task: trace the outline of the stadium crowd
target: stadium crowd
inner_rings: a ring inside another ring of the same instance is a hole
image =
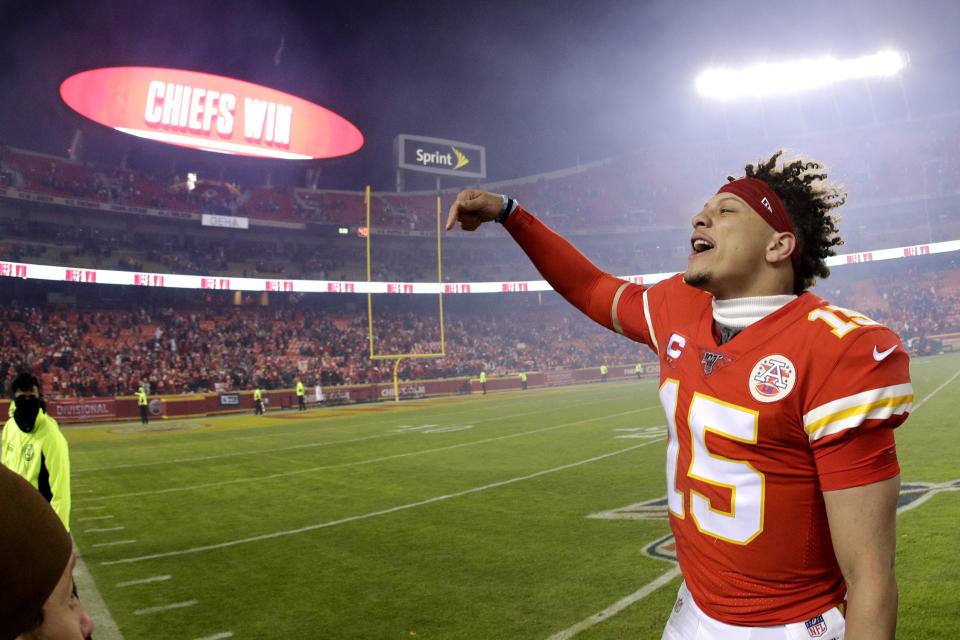
[[[232,308],[207,305],[202,309],[143,308],[132,311],[75,312],[46,307],[22,307],[14,303],[0,311],[0,378],[6,386],[20,370],[32,370],[42,379],[50,397],[121,395],[131,393],[140,383],[148,383],[152,394],[181,393],[250,388],[255,384],[268,389],[290,387],[301,374],[308,385],[331,385],[388,381],[392,379],[393,361],[370,359],[369,323],[365,314],[331,314],[323,311],[293,308]],[[549,315],[532,308],[519,314],[500,304],[497,312],[476,310],[446,319],[445,334],[446,357],[403,361],[399,374],[406,380],[474,376],[484,369],[490,374],[594,366],[604,363],[631,363],[642,357],[637,346],[567,312],[558,304]],[[374,312],[373,347],[376,354],[439,353],[441,346],[437,310]]]
[[[306,384],[336,385],[391,381],[394,361],[370,358],[370,325],[362,296],[346,296],[351,302],[324,309],[295,296],[267,307],[229,304],[227,297],[177,305],[148,305],[129,310],[71,310],[55,304],[20,306],[15,300],[0,310],[0,378],[6,386],[21,370],[31,370],[42,379],[50,396],[96,396],[129,394],[142,382],[157,394],[253,388],[288,388],[301,375]],[[448,300],[443,330],[446,356],[402,360],[398,375],[405,380],[474,376],[484,369],[489,375],[631,364],[655,358],[647,349],[595,325],[567,307],[552,293],[542,298],[529,294],[474,294]],[[901,274],[889,266],[873,277],[830,279],[825,295],[895,329],[912,352],[921,356],[942,349],[939,335],[960,332],[960,270],[953,264],[951,271]],[[441,352],[439,316],[435,297],[417,295],[415,300],[380,299],[373,304],[373,351],[377,356]]]

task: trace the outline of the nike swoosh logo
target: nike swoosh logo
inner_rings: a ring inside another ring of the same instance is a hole
[[[883,360],[888,356],[895,350],[897,345],[895,345],[882,352],[878,351],[875,345],[873,351],[873,356],[875,360],[879,362]]]

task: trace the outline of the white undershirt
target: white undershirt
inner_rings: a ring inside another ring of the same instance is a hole
[[[781,308],[798,297],[792,294],[779,295],[750,297],[721,300],[714,298],[712,302],[713,308],[713,317],[723,337],[722,342],[726,342],[742,330]]]

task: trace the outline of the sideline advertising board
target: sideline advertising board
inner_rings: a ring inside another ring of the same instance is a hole
[[[116,404],[114,397],[103,398],[50,399],[47,404],[47,413],[59,422],[66,422],[113,419],[117,417]]]

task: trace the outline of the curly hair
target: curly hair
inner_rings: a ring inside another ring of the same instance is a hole
[[[781,149],[766,161],[745,166],[746,177],[759,179],[766,183],[781,199],[794,227],[800,259],[794,263],[794,293],[798,294],[812,286],[818,278],[827,278],[831,272],[824,262],[826,258],[835,254],[833,247],[844,244],[837,229],[840,217],[830,211],[844,204],[847,194],[842,188],[827,181],[828,177],[824,166],[817,162],[801,158],[785,161],[778,167],[776,163],[785,150]],[[728,181],[735,181],[734,177],[728,175]]]
[[[36,387],[39,394],[41,391],[40,381],[31,372],[23,371],[18,374],[11,384],[11,393],[15,393],[17,391],[23,391],[27,393],[32,392],[34,387]]]

